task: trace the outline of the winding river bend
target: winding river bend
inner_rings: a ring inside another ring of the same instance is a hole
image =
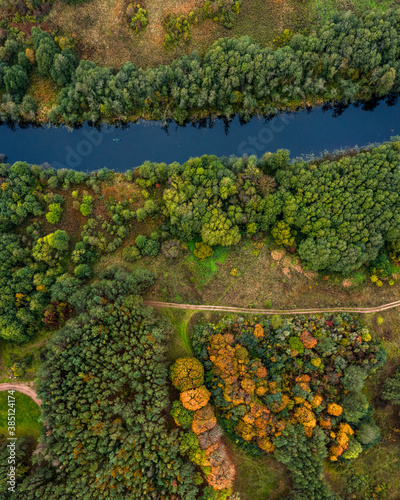
[[[219,156],[254,154],[261,156],[266,152],[283,148],[291,150],[291,157],[319,155],[323,152],[364,146],[389,140],[392,136],[400,134],[400,103],[396,95],[377,102],[334,107],[327,106],[290,113],[284,113],[268,119],[253,118],[243,125],[237,116],[228,123],[221,119],[178,127],[173,121],[166,126],[159,122],[139,121],[126,127],[105,125],[97,129],[86,124],[73,130],[63,127],[11,127],[4,125],[0,127],[0,153],[5,153],[10,163],[20,160],[36,164],[50,163],[54,168],[67,168],[84,171],[93,171],[105,166],[116,171],[123,171],[137,167],[146,160],[170,163],[174,161],[183,162],[191,157],[212,154]]]

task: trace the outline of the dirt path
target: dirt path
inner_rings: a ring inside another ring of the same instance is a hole
[[[23,384],[17,384],[3,383],[1,384],[0,385],[0,391],[13,390],[15,390],[24,394],[28,396],[39,406],[41,405],[41,401],[37,397],[36,391],[27,385]]]
[[[273,314],[286,315],[305,314],[328,313],[337,313],[344,312],[364,314],[380,312],[391,308],[400,307],[400,300],[375,307],[368,308],[356,307],[317,308],[313,309],[294,309],[290,310],[268,309],[255,309],[225,306],[203,305],[183,304],[159,302],[157,301],[144,301],[144,305],[156,307],[183,309],[188,309],[202,311],[210,311],[231,312],[252,314],[275,315]]]

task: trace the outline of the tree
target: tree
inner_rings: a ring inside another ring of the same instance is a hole
[[[363,389],[364,385],[365,378],[368,376],[364,369],[359,366],[351,365],[347,367],[341,380],[344,389],[350,391],[359,392]]]
[[[78,65],[78,61],[75,55],[72,51],[68,49],[64,49],[61,53],[57,53],[54,57],[50,72],[51,77],[60,87],[64,87],[70,83],[74,76],[76,69]]]
[[[10,94],[15,98],[16,102],[20,102],[29,84],[29,79],[27,73],[25,69],[18,65],[14,65],[14,66],[7,68],[4,73],[3,80],[6,90]]]
[[[49,75],[56,76],[56,78],[62,76],[58,69],[53,70],[53,74],[52,75],[53,64],[56,56],[60,54],[60,50],[51,37],[45,37],[40,40],[36,49],[36,55],[37,65],[38,71],[40,76],[44,77],[48,77]],[[57,68],[61,65],[58,63]]]
[[[58,223],[62,214],[63,210],[60,204],[58,203],[53,203],[49,205],[49,211],[46,215],[46,218],[49,223],[54,224]]]
[[[204,370],[201,364],[196,358],[190,357],[178,358],[172,366],[171,369],[170,374],[173,385],[181,392],[202,386],[204,382]]]
[[[80,279],[85,279],[93,277],[93,272],[91,268],[86,264],[81,264],[76,267],[75,266],[74,272],[75,276]]]

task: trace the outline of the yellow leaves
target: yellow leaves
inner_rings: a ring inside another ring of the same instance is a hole
[[[3,182],[1,186],[2,191],[6,191],[9,185],[8,183],[4,182]]]
[[[321,405],[321,404],[323,400],[322,396],[318,395],[315,395],[311,403],[311,405],[315,408],[316,408]]]
[[[36,288],[37,291],[46,292],[46,286],[43,284],[39,285]]]
[[[322,361],[321,358],[315,358],[311,359],[311,364],[316,367],[318,368],[321,364]]]
[[[341,415],[343,411],[343,408],[339,405],[335,403],[331,403],[327,405],[327,410],[330,415],[337,416]]]

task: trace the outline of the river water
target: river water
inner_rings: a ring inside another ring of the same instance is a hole
[[[20,160],[36,164],[47,162],[56,168],[70,168],[83,171],[93,171],[105,166],[116,171],[123,171],[137,167],[146,160],[170,163],[174,161],[183,162],[191,157],[212,154],[219,156],[238,156],[255,154],[260,156],[268,151],[273,152],[280,148],[290,149],[291,157],[319,155],[323,152],[364,146],[389,140],[391,136],[400,135],[400,103],[395,95],[383,100],[361,104],[333,107],[328,106],[288,113],[283,113],[271,118],[253,118],[244,125],[237,116],[229,122],[221,119],[180,126],[172,122],[164,126],[160,122],[142,121],[125,126],[103,126],[96,129],[87,124],[72,130],[65,127],[12,127],[5,125],[0,126],[0,153],[5,153],[10,163]]]

